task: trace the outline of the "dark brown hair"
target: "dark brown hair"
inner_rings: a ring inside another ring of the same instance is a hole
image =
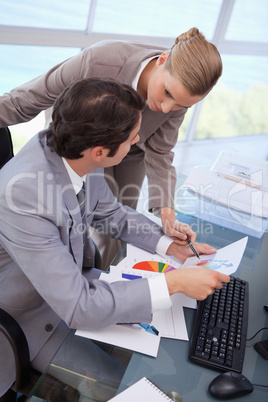
[[[119,83],[111,79],[88,78],[86,79],[79,79],[75,81],[66,88],[57,99],[54,105],[52,117],[52,122],[46,133],[48,145],[61,156],[70,159],[77,159],[83,156],[80,154],[86,149],[97,146],[103,146],[110,151],[108,156],[114,156],[121,143],[127,140],[131,132],[135,127],[139,120],[141,112],[145,106],[143,98],[131,87],[127,85]]]

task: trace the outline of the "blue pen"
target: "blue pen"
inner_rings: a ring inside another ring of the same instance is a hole
[[[145,331],[157,336],[159,335],[159,331],[153,326],[148,324],[140,323],[118,323],[115,325],[120,325],[133,329],[140,329],[141,331],[142,327]],[[138,328],[139,327],[141,328]]]
[[[145,324],[142,323],[138,324],[138,325],[143,328],[148,332],[157,336],[159,335],[159,332],[155,327],[148,324]]]

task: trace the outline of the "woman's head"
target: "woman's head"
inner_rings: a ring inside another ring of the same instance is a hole
[[[61,156],[70,159],[80,159],[84,150],[98,146],[102,146],[110,151],[108,157],[113,157],[117,151],[120,145],[128,139],[133,129],[139,123],[141,112],[145,105],[142,97],[134,89],[127,85],[118,83],[111,79],[87,78],[89,79],[78,79],[68,86],[61,94],[56,101],[54,105],[52,117],[52,122],[47,132],[47,141],[49,146]]]
[[[171,50],[163,53],[156,59],[151,61],[144,70],[142,79],[140,79],[140,88],[146,95],[148,107],[153,111],[166,113],[182,109],[187,109],[203,99],[215,85],[222,73],[222,63],[220,55],[215,46],[207,41],[197,28],[193,28],[188,31],[177,38],[175,43]]]
[[[178,36],[171,50],[168,58],[165,64],[165,68],[167,68],[170,74],[179,79],[189,93],[189,94],[193,96],[197,95],[204,96],[210,91],[217,82],[222,73],[222,62],[221,57],[215,45],[207,41],[197,28],[191,28],[190,30]]]

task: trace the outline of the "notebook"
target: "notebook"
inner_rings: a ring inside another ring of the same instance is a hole
[[[169,402],[167,401],[173,402],[171,398],[170,398],[147,378],[143,376],[143,378],[122,392],[111,399],[110,398],[110,402],[138,402],[136,401],[142,402],[146,402],[150,401],[157,402]]]

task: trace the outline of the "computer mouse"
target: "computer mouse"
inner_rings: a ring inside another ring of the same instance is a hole
[[[221,399],[227,399],[245,395],[252,392],[254,388],[248,379],[243,375],[238,373],[232,372],[224,372],[215,378],[210,384],[208,389],[211,394],[215,397]]]

